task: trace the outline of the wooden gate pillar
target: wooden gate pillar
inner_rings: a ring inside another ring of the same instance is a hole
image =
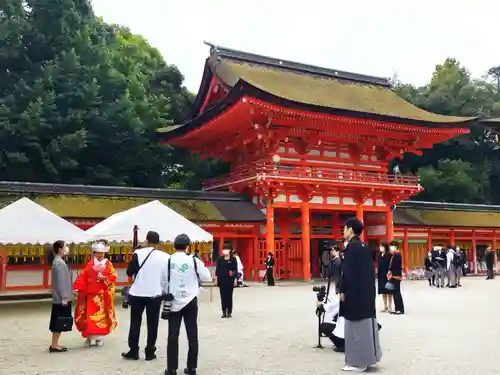
[[[310,239],[310,209],[308,201],[303,201],[301,208],[301,218],[302,240],[302,252],[303,256],[302,263],[302,274],[304,280],[311,280],[311,272]]]

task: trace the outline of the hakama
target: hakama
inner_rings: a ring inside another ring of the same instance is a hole
[[[345,337],[345,364],[348,366],[363,368],[376,365],[380,360],[382,356],[379,340],[379,331],[376,319],[372,318],[356,321],[352,321],[345,319],[345,329],[344,333]]]
[[[448,271],[447,269],[448,283],[451,288],[452,287],[456,286],[456,268],[454,264],[450,264]]]

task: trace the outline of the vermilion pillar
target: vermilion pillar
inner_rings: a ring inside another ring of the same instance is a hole
[[[361,204],[356,207],[356,218],[364,224],[364,212],[363,205]],[[361,236],[361,240],[364,241],[365,241],[366,235],[366,226],[365,229],[362,234]]]
[[[476,233],[474,229],[472,232],[472,256],[473,262],[474,274],[478,274],[477,260],[476,245]]]
[[[403,244],[403,269],[407,268],[406,269],[407,273],[409,269],[409,250],[408,235],[408,231],[405,227],[404,231]]]
[[[340,219],[340,216],[338,212],[333,212],[332,219],[332,235],[335,240],[336,240],[340,239],[342,231],[341,230],[342,223]]]
[[[271,199],[268,198],[266,208],[266,248],[267,252],[270,252],[274,254],[275,246],[275,235],[274,228],[275,230],[274,219],[274,210]]]
[[[386,212],[386,242],[388,243],[393,240],[394,235],[393,220],[393,213],[390,205],[388,204]]]
[[[493,239],[492,246],[494,254],[494,272],[498,272],[497,267],[497,242],[496,231],[494,231],[493,234]]]
[[[302,260],[303,272],[302,272],[304,280],[311,280],[311,271],[310,248],[310,215],[309,202],[303,202],[301,208],[301,218],[302,240],[302,254],[303,258]]]
[[[0,291],[5,291],[7,286],[7,266],[8,262],[7,249],[4,247],[0,247]]]

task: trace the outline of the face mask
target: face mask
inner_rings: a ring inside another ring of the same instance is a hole
[[[225,257],[226,256],[230,254],[230,251],[228,250],[223,250],[222,253]]]
[[[381,247],[380,246],[379,250],[382,254],[385,250],[385,248]]]
[[[390,246],[390,251],[392,252],[396,252],[397,251],[397,247],[395,246]]]

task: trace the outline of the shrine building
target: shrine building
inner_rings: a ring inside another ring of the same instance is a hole
[[[379,243],[397,239],[401,244],[405,271],[422,267],[428,250],[435,245],[457,244],[466,250],[469,270],[476,274],[484,271],[484,251],[489,244],[498,252],[500,236],[500,206],[491,206],[412,201],[407,200],[422,190],[418,176],[390,173],[389,162],[407,152],[421,155],[421,150],[465,133],[478,119],[437,115],[420,109],[396,96],[387,79],[322,68],[212,46],[189,121],[159,130],[162,142],[187,149],[203,158],[213,157],[230,163],[230,174],[205,182],[203,191],[50,184],[0,181],[0,208],[25,196],[83,229],[88,229],[108,216],[157,199],[214,235],[213,246],[199,246],[202,259],[211,267],[225,247],[236,248],[244,264],[246,279],[259,280],[264,271],[264,259],[269,251],[276,255],[276,270],[280,279],[308,279],[319,276],[319,261],[328,241],[341,239],[343,222],[354,215],[365,223],[364,239],[375,252]],[[49,269],[43,247],[18,244],[0,244],[0,291],[45,290],[49,288]],[[131,245],[117,244],[112,246],[109,256],[118,272],[118,286],[129,282],[124,270],[132,252]],[[87,245],[72,249],[69,265],[74,273],[82,268],[91,250]]]
[[[386,79],[312,66],[218,47],[211,45],[210,55],[206,61],[203,77],[190,119],[182,125],[171,126],[160,130],[163,142],[188,149],[202,158],[213,157],[230,163],[231,171],[228,175],[206,182],[204,191],[232,191],[250,196],[257,205],[265,211],[266,220],[265,229],[259,236],[257,263],[262,264],[268,252],[274,252],[278,268],[284,271],[282,276],[309,280],[314,269],[311,265],[311,240],[318,236],[339,239],[342,225],[346,217],[355,216],[366,224],[365,240],[372,244],[394,239],[393,210],[395,205],[422,191],[418,176],[393,174],[388,171],[390,161],[407,153],[421,154],[421,150],[469,132],[469,127],[478,119],[438,115],[420,109],[405,101],[392,91],[390,81]]]

